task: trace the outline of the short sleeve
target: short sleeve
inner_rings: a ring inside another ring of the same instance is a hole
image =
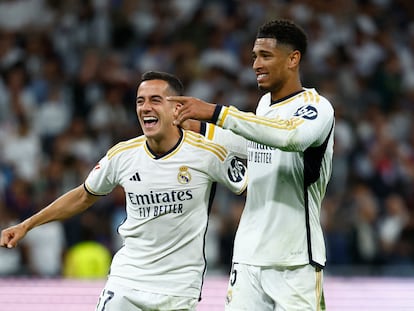
[[[106,195],[112,191],[117,185],[116,180],[115,182],[115,177],[112,160],[109,160],[107,156],[106,156],[101,159],[91,171],[85,181],[85,187],[88,192],[94,195]]]
[[[217,176],[217,181],[223,184],[229,188],[233,192],[237,194],[241,194],[246,189],[247,185],[247,169],[245,165],[242,160],[231,153],[226,157],[227,158],[212,170]]]

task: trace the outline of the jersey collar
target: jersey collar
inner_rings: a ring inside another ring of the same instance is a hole
[[[272,106],[282,102],[292,97],[296,96],[296,95],[305,91],[303,88],[302,90],[300,90],[296,92],[290,94],[284,97],[274,101],[271,100],[270,102],[270,106]]]
[[[180,136],[177,142],[170,150],[163,154],[159,155],[153,152],[148,144],[148,141],[145,142],[145,149],[146,149],[148,154],[154,159],[160,159],[166,157],[175,151],[183,141],[183,130],[180,128],[179,127]]]

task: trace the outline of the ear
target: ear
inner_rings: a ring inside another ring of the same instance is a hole
[[[301,53],[297,50],[295,50],[291,52],[288,57],[288,67],[290,68],[294,68],[299,66],[300,61],[301,57]]]
[[[174,102],[173,104],[173,108],[174,112],[177,112],[179,108],[181,108],[183,106],[182,103],[178,102]]]

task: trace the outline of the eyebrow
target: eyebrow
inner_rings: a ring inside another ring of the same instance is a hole
[[[148,97],[151,99],[161,99],[164,97],[160,95],[152,95]],[[145,98],[145,96],[138,96],[137,95],[136,100]]]

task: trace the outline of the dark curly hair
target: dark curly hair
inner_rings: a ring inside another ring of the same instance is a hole
[[[274,20],[266,23],[261,26],[258,31],[256,38],[273,38],[277,40],[281,44],[290,45],[294,50],[298,50],[303,57],[306,53],[307,47],[307,37],[304,31],[301,27],[297,25],[293,22],[288,20]]]

